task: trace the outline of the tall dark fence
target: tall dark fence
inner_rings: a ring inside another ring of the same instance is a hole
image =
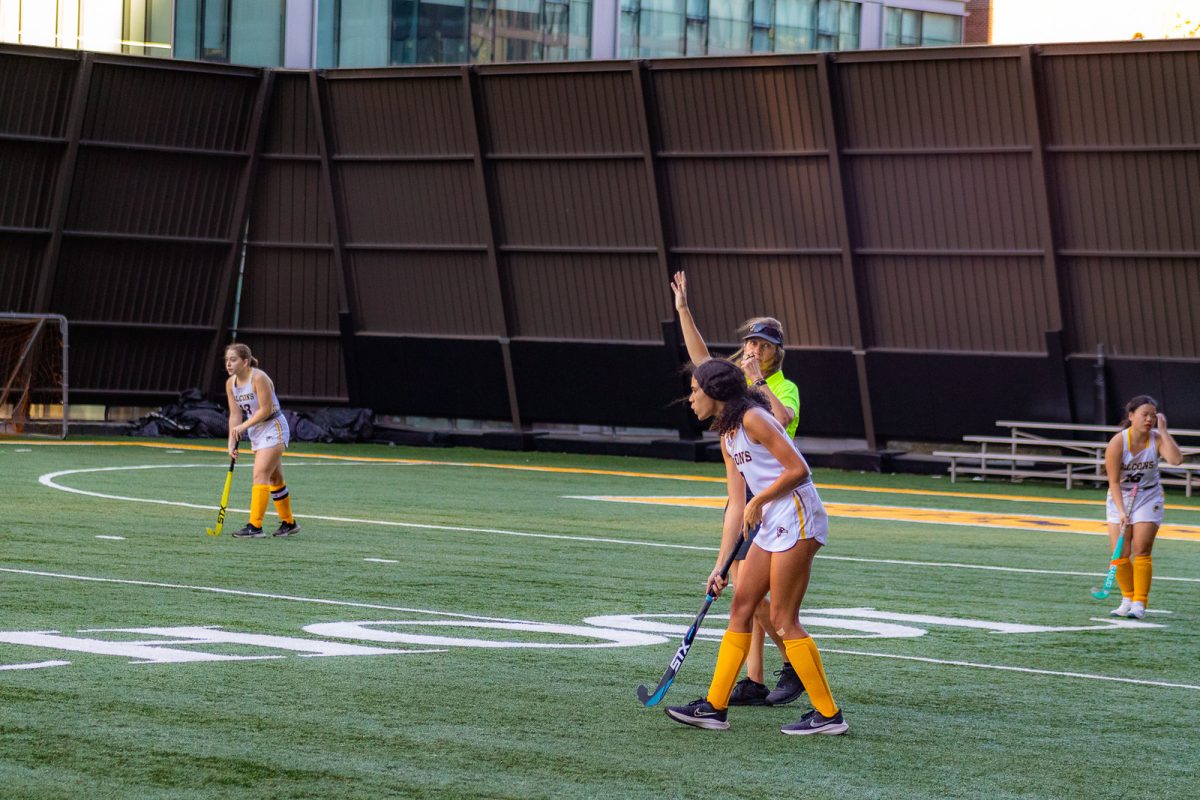
[[[1200,426],[1200,108],[1193,91],[1200,68],[1200,41],[1163,41],[1059,46],[926,49],[764,57],[304,72],[227,67],[0,45],[0,310],[62,313],[72,321],[72,392],[76,402],[157,403],[194,384],[219,393],[221,347],[235,329],[270,368],[285,403],[355,404],[390,413],[506,420],[688,428],[677,369],[681,361],[667,280],[674,270],[687,269],[697,320],[712,345],[730,347],[739,321],[763,313],[782,319],[789,338],[785,371],[802,387],[801,433],[883,438],[943,439],[988,428],[998,417],[1091,421],[1136,392],[1159,394],[1174,425]],[[1097,409],[1093,364],[1099,344],[1106,349],[1107,409]]]

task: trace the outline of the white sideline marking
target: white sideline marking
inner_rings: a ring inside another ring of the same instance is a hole
[[[1052,676],[1077,678],[1170,688],[1177,688],[1200,691],[1200,685],[1185,684],[1074,672],[1048,670],[962,661],[851,650],[829,648],[821,647],[822,652],[920,662],[924,663],[1006,671]]]
[[[718,552],[718,547],[609,538],[526,532],[501,529],[440,525],[322,515],[304,514],[301,518],[342,523],[453,532],[480,533],[532,538],[707,552]],[[146,465],[65,470],[39,476],[39,483],[50,488],[80,495],[112,500],[191,508],[208,511],[217,510],[219,506],[146,498],[141,498],[107,494],[68,487],[55,482],[58,477],[76,474],[137,469],[228,468],[210,464],[185,464],[181,465]],[[958,563],[864,558],[821,554],[816,558],[847,562],[980,570],[1043,575],[1086,577],[1105,577],[1106,572],[1085,572],[997,566]],[[1200,578],[1162,576],[1154,575],[1156,581],[1200,583]],[[248,513],[249,509],[228,509],[235,513]]]
[[[364,558],[363,560],[366,562],[380,563],[391,564],[400,563],[396,560],[385,559],[379,558]]]
[[[121,536],[109,535],[97,535],[94,537],[98,539],[113,540],[125,540],[125,537]]]
[[[71,661],[54,660],[49,661],[35,662],[22,664],[0,665],[0,670],[28,670],[51,667],[70,665]]]
[[[18,448],[14,450],[14,452],[19,453],[27,453],[32,452],[32,449],[24,448]]]

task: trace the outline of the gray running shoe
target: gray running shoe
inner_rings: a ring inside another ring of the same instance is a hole
[[[832,717],[826,717],[814,709],[808,712],[798,721],[781,727],[781,732],[788,735],[809,735],[818,734],[835,735],[845,733],[849,726],[845,721],[841,709]]]

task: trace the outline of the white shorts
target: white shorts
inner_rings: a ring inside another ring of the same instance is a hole
[[[791,548],[800,540],[815,539],[822,545],[826,544],[828,533],[828,519],[822,502],[814,485],[810,481],[786,496],[770,503],[764,510],[763,522],[754,540],[754,544],[769,552],[782,552]]]
[[[257,424],[249,433],[252,452],[282,445],[286,448],[290,441],[290,431],[285,417],[281,413],[273,418]]]
[[[1163,518],[1164,496],[1161,484],[1151,489],[1139,491],[1132,504],[1131,523],[1143,523],[1148,522],[1161,525]],[[1120,525],[1121,519],[1113,500],[1110,492],[1107,498],[1106,507],[1106,522]],[[1129,511],[1129,502],[1126,497],[1126,511]]]

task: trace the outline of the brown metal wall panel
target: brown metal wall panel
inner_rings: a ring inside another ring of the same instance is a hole
[[[867,288],[865,300],[872,320],[876,347],[912,350],[1012,352],[1033,353],[1044,351],[1044,321],[1050,313],[1045,273],[1039,257],[1018,258],[880,257],[863,259]]]
[[[34,310],[34,301],[44,240],[40,237],[0,234],[0,311],[24,312]]]
[[[575,73],[541,73],[534,71],[516,74],[494,74],[481,69],[481,120],[487,132],[484,144],[489,155],[516,155],[641,153],[642,149],[637,123],[638,116],[628,70],[623,66],[613,71],[594,71]]]
[[[272,101],[267,117],[267,128],[263,152],[270,154],[307,155],[315,158],[319,155],[316,128],[316,120],[311,108],[308,73],[278,72],[276,77]]]
[[[960,57],[941,60],[907,60],[905,52],[880,51],[869,54],[856,54],[876,61],[851,61],[839,58],[835,75],[843,104],[842,149],[849,150],[864,148],[926,148],[1027,146],[1026,120],[1019,89],[1019,59],[993,57],[985,50],[975,58]]]
[[[280,329],[336,334],[338,330],[336,275],[333,268],[331,250],[250,247],[247,256],[247,268],[244,275],[239,328]]]
[[[478,215],[470,209],[483,198],[473,197],[473,180],[470,161],[457,162],[414,162],[386,163],[352,162],[338,164],[339,201],[344,204],[347,229],[342,232],[347,245],[369,243],[460,245],[469,248],[484,246]]]
[[[1072,315],[1077,322],[1068,345],[1075,353],[1094,354],[1099,343],[1110,355],[1200,359],[1200,313],[1197,309],[1197,300],[1200,296],[1200,258],[1173,258],[1169,259],[1080,257],[1066,259]]]
[[[1033,196],[1034,186],[1029,156],[1017,154],[905,155],[852,157],[847,175],[856,203],[859,249],[949,250],[1041,250],[1040,229]]]
[[[126,403],[129,398],[147,394],[173,397],[186,388],[196,386],[200,377],[208,374],[213,365],[206,364],[211,331],[178,332],[171,334],[134,328],[103,328],[71,323],[70,377],[72,394],[79,392],[86,396],[106,397],[115,405]]]
[[[394,79],[327,80],[331,118],[335,121],[334,152],[340,156],[412,155],[416,156],[461,155],[469,152],[469,131],[461,96],[461,78],[456,74],[435,77],[398,77]]]
[[[66,225],[69,231],[226,239],[242,164],[236,159],[217,159],[158,152],[126,152],[84,147],[80,151]]]
[[[1046,144],[1061,146],[1132,145],[1197,145],[1200,131],[1200,105],[1196,92],[1196,78],[1200,73],[1200,48],[1174,52],[1140,51],[1136,44],[1129,48],[1097,47],[1098,52],[1092,54],[1056,55],[1054,48],[1047,48],[1041,60],[1042,88],[1046,101]]]
[[[261,162],[251,207],[251,237],[252,241],[300,244],[329,244],[332,240],[331,219],[319,192],[319,161],[275,161],[267,159]]]
[[[827,148],[815,66],[811,63],[756,67],[731,65],[723,69],[658,66],[651,62],[659,154],[707,152],[713,153],[809,151]]]
[[[15,46],[0,45],[0,134],[45,137],[63,137],[71,92],[79,64],[78,54],[73,53],[56,56],[29,48],[20,48],[21,54]]]
[[[487,337],[500,335],[503,321],[496,318],[488,299],[486,254],[482,252],[417,252],[351,251],[348,267],[353,270],[361,294],[356,300],[358,331],[370,334],[404,334]]]
[[[836,226],[836,210],[832,204],[828,161],[821,159],[689,159],[666,159],[662,164],[662,184],[668,196],[667,211],[669,237],[674,248],[732,248],[744,250],[816,248],[840,250]]]
[[[222,275],[223,248],[154,242],[69,238],[64,242],[53,292],[56,310],[72,321],[98,321],[171,325],[209,326]]]
[[[643,165],[640,159],[631,160],[501,161],[490,165],[497,209],[497,237],[502,247],[597,248],[655,247],[654,221],[650,212],[650,197]]]
[[[1060,224],[1060,248],[1066,251],[1081,250],[1097,252],[1152,253],[1173,252],[1200,253],[1200,147],[1190,152],[1118,152],[1060,153],[1055,155],[1054,168],[1058,178],[1058,190],[1054,196],[1054,209]]]
[[[511,254],[503,259],[507,293],[516,298],[512,332],[513,337],[658,343],[661,339],[660,320],[670,317],[669,293],[665,279],[657,273],[655,255],[537,254]]]
[[[238,338],[249,345],[262,366],[271,376],[281,403],[287,411],[290,404],[346,403],[345,378],[340,340],[336,337],[316,336],[300,334],[281,335],[253,332]]]
[[[726,256],[692,255],[678,258],[678,266],[687,271],[689,288],[698,325],[711,344],[738,347],[735,331],[746,320],[754,316],[774,316],[783,324],[786,346],[791,347],[848,347],[852,339],[846,283],[838,256],[803,257],[797,256]]]
[[[50,225],[49,216],[59,163],[64,149],[61,145],[36,142],[0,141],[0,185],[4,186],[0,194],[0,227],[45,229]]]
[[[236,74],[207,73],[130,66],[104,61],[96,64],[89,89],[88,112],[82,135],[87,140],[235,152],[245,151],[254,97],[258,84],[258,73],[239,69]]]

